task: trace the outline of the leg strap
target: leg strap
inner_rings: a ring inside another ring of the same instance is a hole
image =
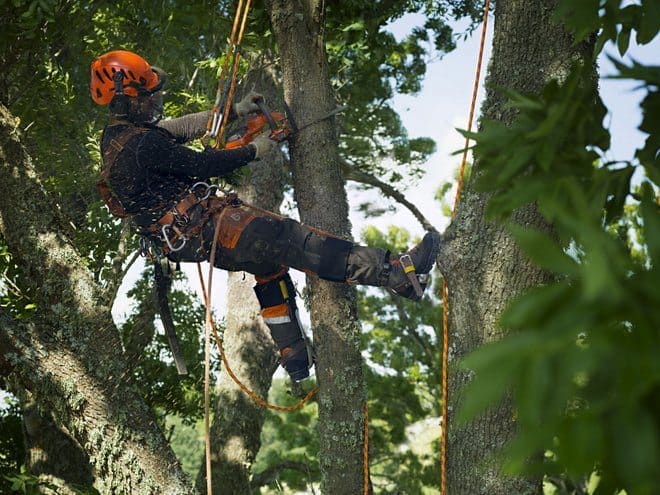
[[[290,305],[293,310],[297,309],[295,298],[295,287],[288,273],[285,273],[280,276],[264,283],[258,283],[254,288],[255,293],[263,311],[268,308],[286,303]]]
[[[349,255],[354,243],[333,237],[326,237],[321,248],[318,276],[323,279],[338,282],[345,282]]]

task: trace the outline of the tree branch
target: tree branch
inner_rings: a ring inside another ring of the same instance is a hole
[[[353,166],[346,159],[341,159],[340,162],[342,172],[345,179],[369,185],[380,189],[384,195],[393,199],[407,208],[420,223],[425,230],[435,230],[435,228],[431,223],[419,210],[416,206],[406,199],[405,195],[387,183],[382,181],[376,177],[360,170]]]
[[[434,353],[427,341],[418,333],[415,327],[410,320],[403,305],[401,297],[393,296],[392,300],[396,308],[399,319],[404,325],[405,330],[413,339],[416,342],[427,357],[429,366],[432,366],[434,362]]]
[[[250,485],[255,489],[268,484],[278,479],[282,471],[287,470],[294,470],[302,473],[306,475],[310,474],[310,468],[307,463],[300,462],[296,461],[286,460],[267,468],[262,472],[254,474]]]
[[[92,459],[98,483],[104,486],[131,486],[132,490],[147,493],[194,493],[192,488],[158,426],[156,419],[136,389],[124,379],[126,364],[117,330],[113,325],[109,307],[104,304],[103,292],[68,236],[61,217],[39,180],[23,144],[18,120],[0,103],[0,211],[0,230],[16,263],[24,274],[24,279],[33,291],[37,312],[28,320],[20,322],[0,313],[0,348],[10,349],[4,355],[25,387],[33,392],[37,401],[51,411],[57,422],[66,428]]]

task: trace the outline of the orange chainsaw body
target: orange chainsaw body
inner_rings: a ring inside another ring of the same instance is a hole
[[[270,112],[271,117],[277,123],[277,128],[271,130],[269,124],[267,117],[263,113],[259,113],[248,120],[246,132],[240,136],[230,138],[225,145],[225,149],[233,149],[245,146],[251,142],[260,134],[270,129],[270,137],[272,139],[279,142],[287,138],[291,132],[285,114],[278,112]]]

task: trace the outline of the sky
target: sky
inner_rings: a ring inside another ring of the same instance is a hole
[[[451,155],[464,147],[464,139],[455,128],[466,128],[474,78],[480,33],[479,27],[467,41],[459,41],[456,50],[429,64],[422,90],[416,95],[398,95],[393,100],[393,106],[399,113],[410,137],[430,137],[436,141],[437,150],[428,161],[424,178],[411,185],[406,192],[422,212],[438,229],[443,230],[447,224],[434,197],[436,189],[443,183],[452,178],[460,163],[460,155]],[[612,135],[612,148],[609,158],[624,159],[632,157],[633,150],[643,142],[645,136],[636,129],[642,118],[638,107],[641,93],[634,91],[633,83],[606,78],[614,70],[606,55],[618,56],[613,46],[606,46],[599,60],[601,71],[601,96],[610,111],[607,119]],[[415,238],[423,236],[423,229],[409,211],[395,204],[396,211],[376,218],[365,218],[357,209],[360,203],[370,201],[385,205],[391,203],[377,191],[356,191],[354,186],[349,186],[350,214],[354,238],[359,240],[361,231],[369,224],[385,230],[390,225],[406,226]],[[124,296],[144,266],[138,261],[126,278],[112,312],[116,321],[121,322],[128,316],[132,303]],[[625,60],[632,58],[640,62],[660,65],[660,41],[657,37],[652,44],[640,48],[633,43]],[[216,313],[223,315],[226,311],[226,272],[215,269],[213,283],[214,291],[212,299]],[[397,38],[404,36],[416,25],[421,25],[422,16],[408,15],[391,25],[390,29]],[[490,15],[475,122],[485,93],[483,83],[490,55],[490,44],[492,39],[493,19]],[[183,264],[182,268],[187,276],[191,286],[201,297],[195,264]],[[304,283],[304,275],[291,271],[300,292]],[[309,332],[309,316],[304,311],[300,318]],[[204,263],[202,268],[206,277],[208,264]]]

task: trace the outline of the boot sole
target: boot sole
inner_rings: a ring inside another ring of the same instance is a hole
[[[426,242],[426,238],[429,237],[431,238],[432,245],[428,256],[424,263],[417,267],[416,268],[416,272],[419,274],[426,274],[430,272],[436,261],[437,255],[439,250],[441,235],[440,237],[440,233],[433,231],[426,233],[422,243]]]

